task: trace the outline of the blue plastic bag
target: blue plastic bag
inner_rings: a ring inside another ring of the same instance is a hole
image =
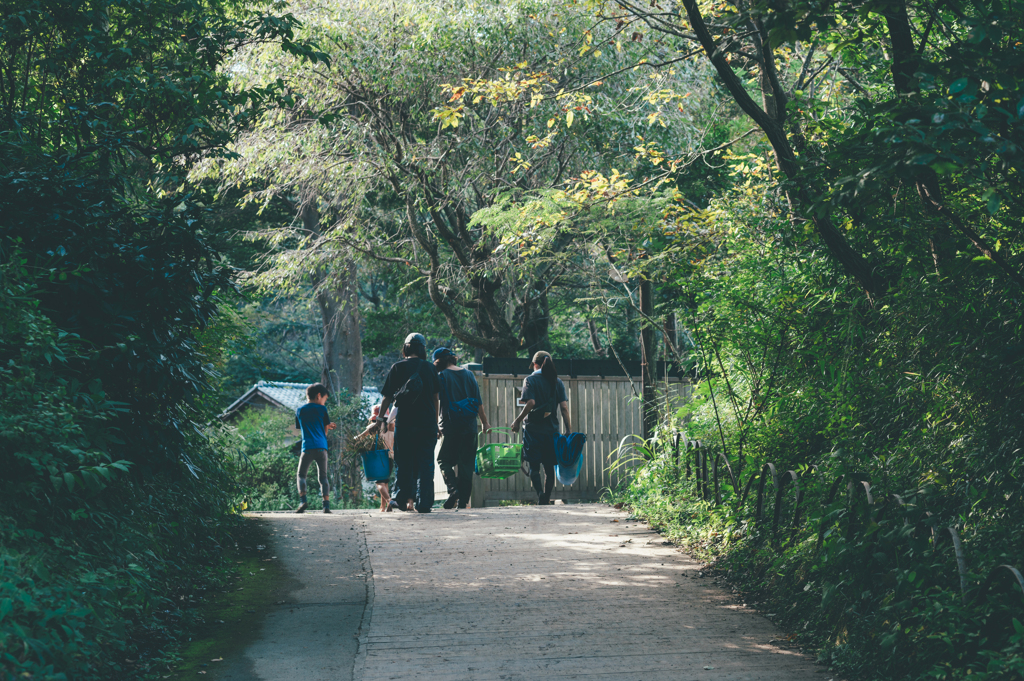
[[[554,443],[556,459],[555,472],[558,482],[566,487],[575,483],[578,478],[582,466],[583,449],[587,437],[581,433],[571,433],[557,436]]]
[[[374,444],[372,449],[362,454],[362,463],[365,477],[368,481],[373,482],[389,479],[391,471],[389,455],[389,449],[377,449],[378,445],[379,435],[374,440]]]

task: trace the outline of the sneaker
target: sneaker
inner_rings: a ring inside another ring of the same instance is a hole
[[[449,510],[455,507],[458,502],[458,493],[453,491],[443,505],[443,508]]]
[[[550,499],[549,495],[544,494],[546,495],[540,495],[539,500],[539,505],[549,505],[550,501]]]
[[[302,502],[295,510],[294,512],[298,514],[304,513],[308,507],[308,505],[306,502]]]
[[[330,504],[329,501],[324,501],[323,504],[323,513],[329,514],[332,512],[330,508]]]

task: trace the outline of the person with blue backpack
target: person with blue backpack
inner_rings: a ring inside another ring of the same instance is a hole
[[[558,412],[562,417],[562,424],[566,435],[571,434],[571,424],[565,387],[558,375],[551,355],[544,351],[537,351],[532,358],[533,373],[524,379],[522,394],[523,409],[510,426],[515,433],[525,423],[523,430],[523,457],[529,465],[531,483],[538,494],[540,505],[549,505],[554,485],[556,457],[555,444],[558,437]],[[541,467],[546,475],[542,486]]]
[[[443,439],[438,456],[438,461],[449,495],[443,506],[446,509],[465,509],[470,500],[477,445],[477,417],[481,422],[485,432],[491,428],[483,408],[478,384],[472,372],[457,365],[457,356],[446,346],[435,350],[432,355],[433,364],[438,371],[440,405],[439,426]]]

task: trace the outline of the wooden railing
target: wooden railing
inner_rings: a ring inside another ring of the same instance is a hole
[[[741,491],[737,479],[732,476],[733,502],[737,508],[744,507],[754,480],[758,481],[753,521],[756,527],[764,528],[766,521],[766,502],[772,497],[771,523],[766,536],[773,547],[784,548],[795,539],[801,527],[803,504],[809,484],[801,485],[801,476],[793,469],[779,474],[774,463],[768,462],[763,465],[758,473],[750,475]],[[965,604],[980,602],[995,586],[1007,587],[1017,595],[1024,597],[1024,576],[1018,568],[1003,563],[989,570],[985,578],[972,588],[969,584],[968,568],[960,537],[954,526],[942,527],[922,520],[915,529],[930,533],[933,554],[941,549],[947,536],[954,551],[962,600]],[[701,440],[684,440],[681,433],[675,433],[672,442],[672,454],[675,468],[679,475],[693,480],[696,493],[703,500],[715,505],[723,505],[723,498],[719,478],[719,464],[721,460],[732,477],[731,465],[723,454],[709,454]],[[906,507],[903,498],[897,494],[875,495],[868,473],[857,472],[840,476],[833,481],[823,499],[823,511],[834,504],[838,491],[846,484],[845,531],[847,538],[853,538],[860,527],[872,518],[872,512],[884,513],[886,506]],[[821,545],[829,523],[828,514],[823,512],[817,528],[817,543]],[[788,490],[792,490],[791,521],[783,521],[783,512]],[[782,544],[779,530],[788,536]],[[817,475],[818,468],[813,466],[807,470]],[[924,513],[925,518],[934,517],[929,513]]]

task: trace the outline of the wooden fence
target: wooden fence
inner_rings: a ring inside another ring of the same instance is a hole
[[[609,470],[614,460],[613,454],[624,436],[641,433],[640,402],[632,390],[640,391],[640,382],[634,378],[632,387],[629,379],[617,377],[562,377],[567,393],[572,429],[587,436],[582,469],[578,480],[568,488],[556,482],[552,499],[591,501],[599,500],[603,490],[618,485],[629,469]],[[517,405],[516,388],[521,388],[524,376],[476,374],[485,410],[492,426],[508,427],[522,408]],[[474,478],[473,506],[496,505],[504,500],[535,501],[536,495],[527,476],[521,472],[505,480]],[[670,403],[689,397],[691,388],[688,383],[678,379],[659,382],[660,398]],[[438,474],[435,489],[437,498],[448,497]],[[509,441],[507,435],[498,433],[484,437],[487,442]]]

